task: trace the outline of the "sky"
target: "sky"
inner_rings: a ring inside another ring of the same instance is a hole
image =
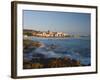
[[[71,34],[75,34],[86,35],[90,35],[90,25],[91,27],[90,23],[91,25],[90,21],[91,15],[88,13],[82,13],[68,12],[64,12],[48,11],[40,11],[28,10],[24,10],[23,13],[23,29],[29,29],[41,31],[49,31],[47,30],[54,32],[63,32]]]

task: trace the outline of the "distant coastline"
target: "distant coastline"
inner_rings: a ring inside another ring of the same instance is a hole
[[[60,38],[58,37],[62,38],[66,37],[70,37],[70,34],[69,34],[62,32],[54,32],[47,30],[49,31],[42,31],[30,30],[23,30],[24,35],[25,37],[32,36],[38,37],[49,38]]]
[[[89,37],[89,35],[72,35],[67,33],[61,32],[54,32],[47,30],[49,31],[42,31],[32,30],[24,29],[23,32],[23,37],[26,38],[32,37],[36,37],[39,38],[37,37],[42,38],[48,38],[53,39],[51,38],[60,39],[72,37],[72,38],[75,37],[73,38],[85,37]]]

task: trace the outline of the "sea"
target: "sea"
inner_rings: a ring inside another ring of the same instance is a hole
[[[71,59],[79,60],[82,65],[91,65],[91,42],[90,37],[75,37],[59,38],[48,38],[34,37],[29,38],[33,41],[37,41],[43,44],[42,45],[42,46],[36,49],[28,54],[25,55],[26,57],[30,59],[34,57],[33,54],[41,54],[45,56],[45,58],[60,58],[69,57]]]

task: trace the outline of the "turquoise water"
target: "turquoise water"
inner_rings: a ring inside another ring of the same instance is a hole
[[[57,58],[62,57],[60,58],[66,57],[70,57],[72,59],[79,60],[81,64],[86,65],[90,65],[91,63],[91,57],[90,42],[90,38],[88,37],[70,38],[42,38],[32,37],[31,39],[34,41],[38,41],[42,43],[43,45],[42,47],[38,48],[31,53],[27,55],[29,58],[32,58],[32,55],[35,54],[41,54],[45,56],[45,58]]]

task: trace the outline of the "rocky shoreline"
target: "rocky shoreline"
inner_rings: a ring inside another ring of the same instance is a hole
[[[24,64],[23,69],[32,69],[45,68],[53,68],[66,67],[76,67],[81,66],[80,61],[74,60],[75,59],[71,60],[70,58],[67,57],[63,58],[34,58],[30,61],[24,61],[23,66]]]
[[[87,65],[81,64],[79,60],[73,59],[68,56],[60,57],[53,57],[49,58],[45,56],[46,54],[47,55],[48,52],[51,51],[57,47],[59,46],[54,45],[50,45],[47,50],[47,53],[46,51],[44,55],[44,52],[43,53],[42,55],[42,51],[36,52],[35,53],[33,52],[38,50],[36,49],[40,49],[45,48],[45,45],[44,44],[37,41],[33,41],[28,39],[24,39],[23,42],[23,47],[24,45],[23,50],[24,55],[26,55],[26,57],[23,57],[23,69],[32,69],[47,68],[52,68],[67,67],[74,67],[78,66],[76,67],[81,66],[90,66],[90,64]],[[26,58],[29,57],[25,54],[29,54],[32,53],[31,56],[31,58],[29,59]],[[49,53],[50,56],[52,53]]]

